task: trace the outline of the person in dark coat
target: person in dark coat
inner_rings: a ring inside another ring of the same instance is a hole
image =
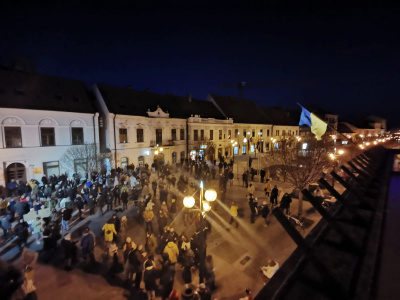
[[[107,192],[106,196],[107,210],[105,211],[109,211],[112,210],[113,201],[113,199],[114,201],[113,196],[111,192]]]
[[[76,206],[78,210],[79,218],[81,221],[82,217],[82,210],[84,206],[83,203],[81,195],[77,195],[74,201]]]
[[[29,212],[29,204],[25,202],[21,201],[19,200],[21,199],[17,199],[15,204],[14,207],[15,210],[18,215],[19,218],[22,218],[25,213]]]
[[[270,213],[270,210],[268,205],[266,201],[264,201],[263,204],[263,208],[261,213],[262,217],[266,220],[265,221],[264,227],[267,227],[268,225],[268,217]]]
[[[17,241],[19,248],[22,252],[23,247],[22,246],[23,243],[26,248],[27,244],[27,240],[29,236],[29,230],[28,232],[29,225],[22,219],[24,218],[20,218],[19,221],[14,228],[14,231],[18,238]]]
[[[156,280],[157,278],[157,271],[156,271],[154,263],[152,259],[148,259],[145,264],[145,268],[143,278],[148,299],[154,299],[155,297],[155,291],[157,288]]]
[[[162,255],[162,259],[163,259],[161,263],[162,265],[161,273],[160,282],[161,295],[163,300],[168,298],[173,288],[174,283],[175,269],[174,265],[172,265],[169,259],[169,257],[167,253],[163,253]]]
[[[257,204],[256,199],[251,196],[249,196],[249,205],[251,213],[251,215],[250,219],[251,223],[255,223],[256,212]]]
[[[121,203],[121,200],[120,189],[119,185],[116,185],[112,190],[113,195],[114,199],[114,206],[117,207],[117,202],[118,200],[118,205],[122,204]]]
[[[65,269],[68,270],[68,271],[72,269],[72,262],[76,260],[76,248],[75,241],[74,243],[71,239],[71,234],[67,234],[62,240],[61,243],[62,249],[63,247],[66,262]]]
[[[135,281],[135,288],[138,289],[140,288],[140,283],[142,278],[143,268],[143,263],[144,261],[141,249],[139,249],[140,245],[130,252],[128,256],[129,264],[133,266],[134,269],[136,274]]]
[[[159,214],[157,220],[158,221],[159,235],[163,235],[162,234],[164,231],[164,229],[167,225],[167,219],[163,213],[162,209],[161,211],[160,209]]]
[[[88,200],[88,207],[90,211],[90,215],[94,215],[96,203],[95,200],[92,195],[89,195]]]
[[[127,193],[126,189],[124,189],[121,194],[121,198],[123,205],[123,210],[127,209],[128,197],[128,191]]]
[[[94,262],[95,260],[94,254],[93,253],[95,244],[94,241],[94,236],[91,234],[89,229],[87,228],[86,228],[83,233],[83,236],[81,242],[81,249],[83,257],[86,260],[88,258],[90,262]]]
[[[8,215],[2,217],[1,220],[1,226],[3,230],[3,235],[4,239],[8,239],[10,231],[11,231],[11,222],[12,216],[10,214],[6,214]]]
[[[277,186],[275,185],[271,192],[271,195],[270,200],[271,204],[276,205],[278,204],[277,197],[278,199],[278,194],[279,192]]]
[[[289,214],[290,206],[290,202],[291,204],[292,200],[289,194],[287,193],[285,193],[281,200],[280,205],[280,207],[284,213],[286,209],[286,214]]]

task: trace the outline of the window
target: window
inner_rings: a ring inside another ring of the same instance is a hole
[[[282,132],[283,137],[284,136],[286,135],[286,131],[284,129]]]
[[[231,139],[231,130],[228,130],[228,139]]]
[[[137,129],[137,142],[140,143],[144,142],[144,130],[142,129]]]
[[[204,130],[202,130],[201,129],[200,134],[201,141],[204,141]]]
[[[291,130],[288,130],[288,134],[290,137],[291,134]]]
[[[185,133],[184,129],[180,129],[180,140],[185,140],[185,135],[184,137]]]
[[[268,138],[270,134],[270,130],[268,128],[267,132],[267,136]]]
[[[71,128],[72,142],[73,145],[80,145],[84,144],[83,132],[83,128],[79,127],[73,127],[75,128]]]
[[[143,156],[139,156],[138,159],[138,164],[139,166],[143,166],[145,163],[145,157]]]
[[[219,130],[219,140],[222,140],[222,130]]]
[[[255,129],[253,129],[252,132],[252,137],[255,137]]]
[[[210,130],[210,140],[213,140],[213,130]]]
[[[183,163],[185,159],[185,152],[183,151],[181,151],[180,155],[180,159],[181,163]]]
[[[234,155],[238,155],[239,153],[239,148],[240,147],[236,146],[234,148]]]
[[[156,129],[156,144],[161,145],[162,145],[162,129]]]
[[[243,131],[243,137],[244,139],[247,135],[245,128]]]
[[[263,136],[263,129],[260,129],[260,136]]]
[[[127,129],[123,128],[120,128],[119,131],[119,142],[121,143],[125,143],[129,142],[127,140]]]
[[[178,140],[177,139],[176,133],[176,129],[171,129],[171,139],[174,141]]]
[[[295,134],[297,137],[297,130],[294,132],[296,132]]]
[[[246,154],[247,146],[242,146],[242,154]]]
[[[75,173],[77,173],[81,175],[81,177],[84,177],[85,173],[88,169],[88,163],[87,159],[83,158],[81,159],[75,159],[74,162],[74,169]]]
[[[235,129],[235,137],[236,139],[239,135],[239,130],[237,129]]]
[[[177,161],[177,154],[178,153],[174,152],[172,154],[172,163],[176,163]]]
[[[59,174],[60,176],[59,167],[59,162],[57,161],[53,161],[51,162],[44,162],[43,164],[43,168],[44,174],[48,177],[54,174],[58,176]]]
[[[250,149],[251,153],[255,152],[255,146],[256,145],[252,144]]]
[[[279,136],[279,130],[276,130],[276,136]]]
[[[22,143],[21,128],[19,127],[4,127],[5,140],[6,144],[6,148],[11,148],[22,147]]]
[[[41,145],[44,146],[54,146],[55,144],[55,137],[54,128],[46,127],[42,127],[41,129],[40,127],[41,133]]]
[[[198,141],[198,130],[194,130],[194,141]]]

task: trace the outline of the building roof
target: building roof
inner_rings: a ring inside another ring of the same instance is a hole
[[[211,102],[196,99],[187,97],[178,96],[170,94],[166,94],[162,95],[146,91],[140,91],[132,89],[128,87],[117,87],[104,84],[96,84],[103,98],[108,109],[111,113],[128,115],[147,116],[148,110],[155,111],[158,106],[165,112],[168,112],[171,118],[187,118],[193,115],[199,115],[204,118],[208,118],[225,119],[225,118],[215,107]]]
[[[80,81],[45,75],[4,69],[0,69],[0,107],[5,108],[28,109],[37,110],[60,111],[84,113],[95,113],[96,111],[91,97],[85,83]]]
[[[226,117],[233,118],[235,123],[260,124],[271,124],[270,120],[267,117],[261,110],[253,101],[249,100],[241,99],[231,96],[223,96],[214,94],[210,94],[212,98],[218,106],[223,112]]]
[[[298,126],[298,121],[296,121],[290,117],[289,112],[285,111],[283,108],[279,107],[260,107],[260,108],[270,121],[271,124],[276,125],[297,126]]]
[[[346,123],[341,122],[338,125],[338,129],[336,130],[340,133],[345,134],[350,134],[355,132],[349,128]]]

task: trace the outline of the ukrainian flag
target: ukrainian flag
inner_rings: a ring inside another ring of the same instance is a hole
[[[306,109],[299,104],[300,105],[302,109],[302,113],[301,113],[299,125],[306,125],[310,127],[311,128],[311,132],[316,136],[317,140],[321,140],[321,136],[325,134],[327,127],[327,123],[318,118],[315,114],[311,113]]]

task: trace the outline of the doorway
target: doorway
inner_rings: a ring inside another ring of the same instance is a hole
[[[7,167],[6,172],[7,179],[7,183],[11,181],[12,179],[21,181],[26,182],[26,169],[24,165],[20,163],[12,163]]]

